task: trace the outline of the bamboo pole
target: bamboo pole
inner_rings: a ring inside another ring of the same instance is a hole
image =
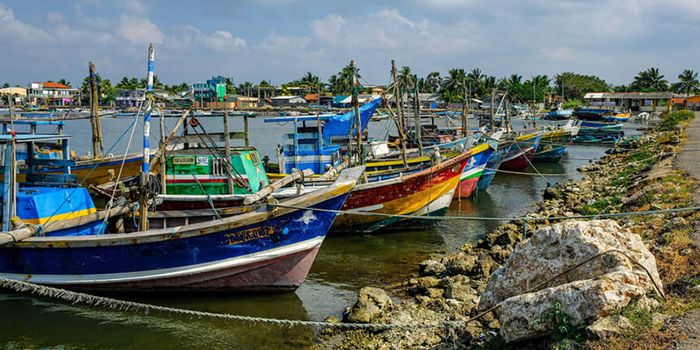
[[[126,205],[100,211],[94,214],[84,216],[77,218],[50,222],[49,224],[45,224],[42,229],[42,233],[49,233],[73,227],[81,226],[94,221],[102,220],[106,217],[110,217],[122,215],[127,213],[131,210],[130,206]],[[0,246],[10,243],[17,242],[31,237],[37,233],[37,226],[29,225],[15,230],[4,232],[0,232]]]
[[[228,109],[226,105],[225,108],[223,120],[224,136],[225,155],[227,159],[226,162],[227,164],[231,162],[230,137],[229,130]],[[234,194],[234,185],[232,179],[228,176],[227,181],[228,194]]]
[[[415,84],[414,104],[415,102],[415,116],[414,120],[416,131],[416,138],[420,156],[424,155],[423,154],[422,133],[421,117],[420,114],[420,103],[418,87],[417,81]]]
[[[249,205],[259,201],[271,195],[275,191],[280,188],[288,184],[298,180],[304,177],[313,175],[313,171],[309,169],[305,169],[304,171],[297,171],[293,173],[266,186],[250,196],[245,198],[243,204],[245,205]]]
[[[168,136],[159,147],[154,156],[153,162],[151,165],[151,169],[156,169],[160,164],[161,160],[161,156],[165,151],[165,149],[174,136],[177,131],[182,125],[189,115],[191,110],[187,109],[182,115],[176,123],[176,124]]]
[[[397,72],[395,62],[393,59],[391,62],[392,69],[391,67],[392,78],[394,87],[394,98],[396,102],[397,106],[398,118],[398,128],[403,165],[407,168],[406,147],[406,138],[404,120],[401,103],[400,92],[399,84],[397,78]]]
[[[358,88],[359,90],[359,85],[357,77],[356,64],[354,60],[351,60],[351,65],[353,72],[352,80],[353,86],[353,93],[352,102],[354,111],[356,118],[356,132],[357,156],[357,160],[356,164],[364,164],[364,160],[362,156],[362,126],[361,117],[359,109],[359,96]]]

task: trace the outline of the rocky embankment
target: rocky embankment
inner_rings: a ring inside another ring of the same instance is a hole
[[[651,254],[636,234],[646,238],[650,236],[645,230],[654,230],[654,238],[661,241],[664,232],[669,233],[684,225],[683,217],[659,221],[621,217],[615,221],[595,222],[578,222],[555,220],[564,224],[551,226],[550,220],[534,220],[527,222],[508,222],[486,235],[474,245],[464,245],[456,252],[433,256],[421,263],[416,274],[405,281],[400,287],[387,291],[374,287],[363,288],[359,293],[358,302],[346,310],[344,322],[411,324],[470,320],[466,325],[428,328],[405,328],[373,332],[356,331],[342,332],[328,329],[323,333],[318,347],[353,349],[473,348],[538,337],[556,330],[559,323],[585,326],[600,317],[610,315],[631,302],[654,305],[655,301],[644,296],[654,294],[655,285],[663,287]],[[533,218],[547,218],[667,208],[685,205],[664,182],[674,175],[671,164],[674,153],[672,144],[678,139],[661,133],[646,135],[607,154],[598,161],[578,170],[586,174],[582,180],[565,182],[547,189],[536,211],[527,216]],[[564,274],[558,280],[533,291],[528,289],[582,258],[599,253],[604,249],[633,251],[633,257],[642,261],[641,266],[619,256],[604,257],[587,269]],[[604,318],[588,331],[594,337],[605,337],[619,333],[618,325],[626,321]],[[511,303],[503,312],[481,312],[498,303]],[[536,260],[545,254],[561,254],[554,264]],[[553,313],[553,321],[541,325],[536,322],[543,313]],[[534,233],[539,241],[535,247],[532,239],[522,244],[524,231],[530,237]],[[667,195],[666,204],[653,200],[660,194]],[[509,264],[508,260],[515,250],[520,259]],[[550,288],[564,287],[555,294]],[[569,296],[565,298],[551,297],[556,294]],[[523,308],[540,303],[542,307]],[[659,251],[652,247],[651,251],[656,256]],[[668,268],[664,261],[662,272]]]

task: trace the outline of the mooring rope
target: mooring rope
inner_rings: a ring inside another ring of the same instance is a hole
[[[436,216],[418,215],[394,214],[355,210],[337,210],[298,206],[269,203],[269,206],[291,209],[316,211],[348,215],[388,217],[422,220],[444,221],[522,221],[529,222],[552,221],[576,219],[592,219],[617,218],[634,216],[655,215],[694,211],[700,211],[700,206],[640,211],[625,212],[617,213],[607,213],[584,215],[561,216],[541,217],[533,216],[511,217],[487,217],[465,216]]]
[[[472,317],[462,320],[450,320],[434,322],[401,324],[391,323],[347,323],[323,321],[283,319],[240,315],[193,310],[124,300],[78,292],[16,280],[0,277],[0,288],[6,289],[20,293],[26,293],[65,301],[71,303],[106,308],[123,312],[131,312],[148,314],[152,312],[174,315],[182,315],[191,317],[219,319],[244,322],[255,324],[267,324],[286,327],[305,326],[319,329],[330,328],[349,331],[354,330],[383,331],[394,329],[410,329],[456,327],[464,326],[499,308],[506,299],[501,301]],[[588,263],[607,254],[619,254],[645,271],[658,295],[665,300],[665,294],[652,275],[651,271],[629,254],[617,249],[611,249],[592,256],[558,273],[551,278],[533,287],[527,289],[524,294],[540,290],[551,282]]]

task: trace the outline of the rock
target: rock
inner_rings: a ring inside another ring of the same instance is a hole
[[[393,304],[390,298],[385,291],[379,288],[371,287],[363,287],[358,294],[358,301],[348,310],[346,310],[345,319],[350,322],[369,323],[375,321],[380,321],[380,314]]]
[[[455,253],[447,255],[444,259],[446,261],[444,262],[447,270],[451,275],[455,275],[459,274],[464,275],[470,275],[475,266],[477,261],[477,257],[472,255],[468,255],[461,253]]]
[[[593,338],[601,340],[608,339],[620,335],[625,331],[633,328],[632,324],[627,318],[617,315],[615,316],[605,317],[597,320],[586,328],[586,332]]]
[[[656,329],[663,327],[665,323],[669,318],[670,317],[666,315],[659,312],[653,312],[651,318],[653,327],[658,328]]]
[[[655,299],[647,297],[648,296],[643,296],[636,302],[636,306],[641,309],[648,311],[652,311],[657,309],[661,306],[660,302]]]
[[[422,276],[439,276],[443,274],[446,270],[445,265],[435,260],[430,259],[424,261],[419,264],[419,271]]]
[[[640,298],[650,291],[655,291],[652,279],[661,287],[654,257],[648,250],[639,236],[621,228],[615,221],[609,220],[571,221],[546,227],[536,231],[530,239],[517,246],[506,263],[492,275],[480,300],[479,308],[483,311],[501,302],[501,307],[495,311],[502,326],[501,333],[506,341],[511,342],[545,334],[553,327],[552,322],[541,322],[559,304],[562,311],[569,315],[573,325],[589,323],[598,318],[610,315],[614,310],[626,306],[631,300]],[[620,250],[631,256],[651,272],[652,280],[644,270],[620,254],[604,254],[561,276],[555,277],[594,256],[609,250]]]
[[[448,299],[454,299],[459,301],[472,303],[476,304],[478,300],[477,292],[469,285],[469,278],[459,275],[457,276],[447,278],[443,281],[442,285],[445,291],[444,297]]]

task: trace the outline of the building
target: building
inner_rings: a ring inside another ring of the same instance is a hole
[[[683,98],[681,98],[683,107],[688,109],[690,110],[694,110],[699,111],[700,109],[700,95],[694,95],[696,96],[691,96]],[[674,100],[676,100],[675,97]]]
[[[115,101],[116,107],[120,108],[139,107],[144,100],[145,102],[145,89],[136,89],[132,90],[124,89],[117,89],[117,95]]]
[[[0,99],[0,105],[7,105],[7,99],[5,96],[10,95],[8,96],[13,96],[13,104],[18,105],[24,102],[27,96],[27,89],[19,87],[9,87],[5,88],[0,88],[0,96],[3,96]]]
[[[303,98],[299,96],[291,95],[293,96],[277,96],[270,99],[272,106],[281,107],[287,107],[302,106],[307,104],[307,101]]]
[[[225,82],[225,77],[217,76],[206,81],[206,83],[195,83],[191,85],[191,92],[194,100],[200,102],[224,102],[226,94],[227,86]]]
[[[672,104],[673,92],[622,92],[618,93],[612,92],[596,92],[594,93],[588,93],[584,96],[584,100],[587,101],[588,105],[594,108],[617,108],[625,110],[629,110],[635,112],[659,112],[670,111]]]
[[[33,105],[53,107],[66,106],[72,106],[79,105],[79,97],[80,91],[69,86],[59,83],[48,81],[46,82],[32,82],[27,90],[27,102]]]

